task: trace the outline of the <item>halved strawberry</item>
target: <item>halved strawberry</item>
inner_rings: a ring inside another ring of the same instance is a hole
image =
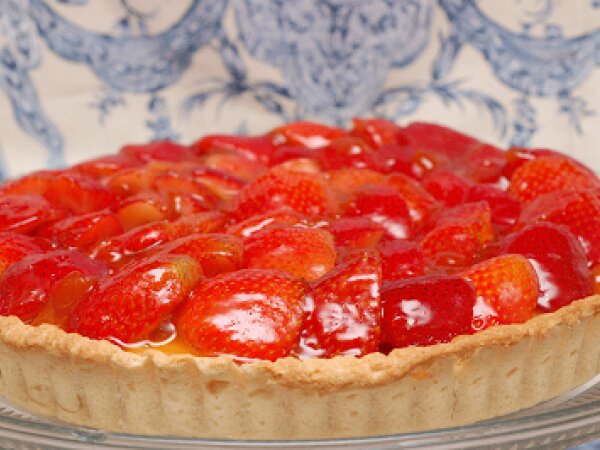
[[[471,282],[475,287],[477,299],[473,312],[473,330],[478,331],[497,323],[503,324],[518,323],[524,322],[532,317],[537,304],[540,288],[538,278],[532,265],[524,256],[515,254],[508,254],[486,260],[473,266],[462,273],[463,278]]]
[[[312,149],[323,147],[327,145],[334,139],[346,135],[345,131],[339,128],[332,127],[318,123],[302,121],[298,121],[285,124],[272,130],[267,135],[274,145],[298,145]]]
[[[202,158],[202,162],[208,169],[215,170],[240,179],[246,182],[254,179],[261,174],[268,170],[264,164],[249,159],[240,154],[232,153],[211,153]]]
[[[380,242],[377,248],[380,253],[382,263],[383,275],[384,282],[424,275],[425,271],[425,257],[423,252],[418,243],[405,240],[392,240]]]
[[[307,284],[301,280],[283,272],[272,270],[249,269],[220,275],[208,279],[199,285],[187,301],[183,303],[177,316],[177,327],[186,341],[201,355],[212,356],[225,354],[245,359],[251,358],[272,360],[289,355],[298,345],[302,325],[304,297],[308,289]]]
[[[510,147],[505,153],[507,159],[507,163],[503,170],[503,174],[506,178],[510,179],[514,173],[514,171],[526,162],[542,156],[559,156],[569,158],[570,157],[562,153],[553,150],[542,148],[529,149],[521,147]],[[574,162],[579,163],[574,160]]]
[[[24,195],[43,196],[49,184],[50,180],[60,172],[56,171],[38,171],[14,180],[10,180],[1,184],[0,187],[0,196],[9,195]]]
[[[549,223],[540,223],[530,225],[515,233],[507,236],[500,250],[501,253],[516,253],[526,256],[532,264],[538,276],[541,291],[538,300],[538,307],[545,311],[554,311],[574,301],[592,294],[592,278],[582,246],[566,227]]]
[[[442,205],[416,181],[405,175],[400,173],[396,173],[388,176],[384,184],[393,187],[404,199],[409,209],[411,218],[417,229],[423,226]]]
[[[399,144],[386,144],[377,149],[378,153],[384,162],[388,172],[396,172],[404,174],[416,180],[420,180],[428,174],[447,167],[451,165],[451,161],[449,157],[442,153],[436,151],[423,149],[422,147],[412,147],[401,138]]]
[[[190,148],[168,140],[156,141],[144,144],[129,144],[121,148],[120,154],[131,159],[142,162],[159,161],[169,161],[178,162],[190,158],[192,155]]]
[[[135,343],[147,338],[150,333],[159,326],[188,295],[199,280],[202,274],[200,266],[194,259],[187,256],[177,255],[160,254],[133,263],[104,279],[79,302],[68,321],[67,330],[95,339],[115,339],[124,343]]]
[[[0,197],[0,231],[10,231],[22,233],[30,233],[43,224],[57,220],[65,216],[64,211],[60,208],[55,207],[43,198],[35,195],[5,195]]]
[[[0,232],[0,277],[8,267],[24,258],[26,256],[32,254],[41,253],[49,248],[49,245],[45,243],[43,239],[28,236],[17,233],[7,232]]]
[[[488,183],[497,182],[503,174],[503,170],[507,162],[505,152],[489,144],[480,143],[468,149],[462,159],[462,166],[461,171],[464,177],[475,182],[482,183]]]
[[[182,174],[172,171],[168,171],[157,175],[152,179],[152,189],[159,194],[169,199],[170,209],[176,217],[184,213],[191,213],[196,212],[209,211],[216,208],[220,201],[219,197],[208,187],[204,184],[196,181],[192,175]],[[182,206],[182,202],[186,199],[196,199],[197,207],[188,208],[187,212]]]
[[[229,201],[233,200],[240,190],[246,183],[245,181],[238,177],[218,170],[205,167],[198,167],[200,168],[193,169],[190,175],[196,183],[200,183],[208,188],[214,193],[223,201]]]
[[[385,176],[378,172],[369,169],[347,168],[333,170],[325,173],[325,178],[336,196],[340,202],[348,200],[356,191],[368,184],[384,184]]]
[[[543,194],[563,189],[574,190],[596,189],[600,187],[600,181],[592,171],[575,162],[571,158],[560,155],[542,156],[524,163],[515,170],[510,180],[509,191],[523,201],[530,201]]]
[[[334,139],[326,146],[317,149],[313,151],[312,156],[319,164],[322,170],[332,170],[352,167],[362,169],[371,169],[377,171],[385,171],[386,167],[384,161],[376,151],[360,138],[351,136],[343,136]]]
[[[124,229],[128,230],[142,225],[167,219],[170,215],[169,206],[166,200],[157,194],[149,191],[147,192],[127,197],[122,200],[116,205],[114,209]]]
[[[286,170],[279,168],[274,168],[259,177],[244,187],[239,194],[237,206],[234,215],[240,220],[259,214],[265,213],[280,209],[291,209],[308,216],[323,215],[333,212],[336,208],[332,194],[322,177],[318,175]]]
[[[141,162],[128,156],[120,154],[115,155],[108,155],[83,162],[73,166],[73,170],[84,175],[97,179],[105,178],[123,170],[140,166]]]
[[[227,233],[243,238],[247,238],[257,233],[267,229],[280,227],[288,225],[293,225],[300,224],[308,226],[309,222],[305,216],[295,211],[283,209],[253,216],[247,219],[232,225],[227,229]]]
[[[340,217],[342,218],[333,219],[328,222],[325,228],[333,235],[336,247],[363,248],[368,248],[375,247],[381,240],[385,234],[385,230],[382,226],[366,217]]]
[[[107,208],[116,203],[116,194],[102,185],[99,181],[87,176],[73,172],[74,173],[63,173],[52,178],[44,195],[46,199],[54,205],[58,207],[67,209],[75,214],[82,214]]]
[[[474,138],[462,133],[437,124],[422,122],[414,122],[406,127],[401,128],[398,139],[402,139],[414,148],[426,150],[431,150],[445,154],[452,158],[461,157],[470,149],[475,146],[481,144]]]
[[[386,284],[382,291],[382,343],[395,348],[399,348],[414,345],[424,346],[447,342],[457,335],[470,334],[475,300],[475,291],[472,285],[459,277],[449,276],[431,275],[404,280],[399,280]]]
[[[214,154],[218,154],[218,152],[231,153],[242,156],[251,161],[263,164],[270,164],[274,149],[270,138],[263,136],[247,136],[225,135],[208,135],[194,143],[191,147],[193,153],[200,156],[210,152]]]
[[[380,317],[381,263],[376,253],[372,251],[361,251],[337,267],[313,287],[310,295],[311,301],[307,302],[307,312],[300,351],[300,356],[312,356],[331,357],[337,355],[363,355],[377,350],[380,336]]]
[[[318,279],[330,271],[335,266],[336,254],[333,239],[330,233],[321,229],[292,227],[269,229],[255,234],[244,240],[244,266],[248,268],[277,269],[305,279],[311,281]]]
[[[446,207],[453,207],[465,201],[471,185],[468,181],[453,172],[445,170],[438,170],[428,174],[423,178],[422,185],[434,198],[442,202]]]
[[[350,133],[354,136],[360,137],[373,147],[377,148],[383,145],[395,143],[397,142],[397,135],[400,129],[398,125],[393,122],[379,118],[372,118],[368,119],[354,118],[353,121],[353,127]]]
[[[45,307],[51,294],[56,287],[60,280],[73,272],[77,272],[86,277],[92,277],[98,279],[107,273],[107,267],[100,262],[92,260],[88,257],[76,251],[58,250],[46,253],[28,255],[8,268],[0,279],[0,315],[15,315],[25,322],[31,322]]]
[[[489,185],[477,184],[468,189],[466,200],[468,202],[486,201],[490,207],[492,223],[500,229],[503,230],[516,224],[522,209],[522,204],[515,196],[510,193]]]

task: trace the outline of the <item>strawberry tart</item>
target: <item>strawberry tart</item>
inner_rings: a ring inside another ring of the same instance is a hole
[[[391,434],[467,424],[534,405],[580,385],[600,372],[600,255],[600,180],[590,169],[566,155],[550,149],[511,148],[505,151],[434,123],[415,123],[402,127],[383,119],[355,119],[349,130],[308,122],[289,123],[260,136],[208,135],[188,146],[166,141],[124,146],[118,153],[59,170],[38,172],[0,184],[0,394],[30,411],[70,423],[121,432],[183,436],[256,439],[306,439]]]

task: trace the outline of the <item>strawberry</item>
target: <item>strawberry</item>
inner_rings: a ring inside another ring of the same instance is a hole
[[[346,201],[358,190],[368,184],[384,184],[385,176],[378,172],[368,169],[346,168],[331,171],[324,173],[329,186],[333,191],[340,202]]]
[[[378,224],[385,230],[388,237],[395,239],[401,239],[411,237],[411,219],[408,207],[403,197],[394,188],[383,186],[367,185],[357,191],[350,202],[344,208],[345,215],[350,216],[368,217],[369,219]]]
[[[480,143],[468,149],[462,160],[462,167],[461,172],[464,177],[472,181],[482,183],[488,183],[497,182],[503,174],[503,170],[507,162],[506,153],[495,147],[489,144]]]
[[[351,355],[360,356],[377,350],[380,336],[380,316],[381,262],[374,251],[361,251],[357,255],[338,266],[314,286],[310,294],[311,301],[307,302],[306,320],[302,336],[301,356],[312,356],[331,357],[337,355]]]
[[[288,208],[308,216],[323,215],[333,212],[336,208],[333,197],[322,176],[300,172],[290,171],[279,168],[275,168],[260,176],[241,190],[239,194],[235,215],[239,221],[255,215]]]
[[[5,195],[0,197],[0,231],[12,231],[22,233],[30,233],[43,224],[57,220],[64,217],[64,211],[52,205],[42,197],[31,195]]]
[[[477,140],[467,135],[440,125],[422,122],[414,122],[400,130],[398,134],[398,139],[402,139],[412,147],[418,149],[428,150],[443,153],[451,158],[462,157],[470,149],[480,144]]]
[[[538,276],[541,292],[537,302],[539,308],[545,311],[554,311],[572,302],[592,294],[592,279],[583,248],[578,241],[569,231],[566,227],[549,223],[541,223],[528,226],[517,232],[507,236],[501,248],[501,253],[517,253],[526,256],[532,264]]]
[[[386,284],[382,291],[382,342],[394,348],[399,348],[413,345],[426,346],[450,341],[455,336],[470,333],[475,301],[475,290],[471,284],[459,277],[442,275],[430,275],[404,280],[399,280]]]
[[[153,257],[134,262],[109,277],[105,278],[80,301],[68,319],[67,330],[95,339],[113,339],[123,343],[134,343],[142,341],[170,315],[178,304],[184,300],[199,280],[202,274],[200,266],[195,260],[187,256],[160,254]]]
[[[227,229],[227,233],[237,236],[241,238],[246,238],[264,230],[290,225],[295,225],[300,224],[306,226],[310,225],[308,219],[304,216],[296,211],[283,209],[254,216],[232,225]]]
[[[201,265],[203,274],[210,277],[220,273],[234,271],[240,269],[242,265],[242,261],[243,245],[241,239],[231,235],[206,233],[207,234],[194,234],[180,238],[163,245],[157,247],[156,251],[162,253],[185,255],[193,258]]]
[[[429,173],[442,169],[450,165],[450,158],[442,153],[417,147],[413,147],[405,143],[399,144],[387,144],[378,148],[378,153],[384,162],[388,172],[398,172],[408,176],[414,179],[420,180]]]
[[[248,160],[254,162],[261,164],[270,164],[274,149],[270,138],[263,136],[245,136],[223,135],[208,135],[194,143],[191,147],[193,153],[200,156],[210,152],[214,155],[220,153],[226,153],[242,156]]]
[[[248,268],[277,269],[305,279],[309,281],[315,280],[323,276],[333,268],[336,258],[336,252],[331,234],[325,230],[295,227],[269,229],[253,235],[244,240],[244,266]]]
[[[409,209],[411,219],[417,229],[423,226],[441,206],[418,182],[403,174],[398,173],[389,175],[386,179],[385,184],[395,189],[404,199]]]
[[[0,277],[5,272],[8,267],[24,258],[26,256],[30,254],[42,253],[43,251],[48,249],[48,245],[41,239],[28,236],[16,233],[6,232],[0,232]]]
[[[473,266],[462,273],[462,277],[474,284],[477,300],[473,311],[473,330],[478,331],[497,323],[504,324],[521,323],[531,318],[536,307],[540,289],[537,275],[531,263],[523,255],[506,254],[482,262]]]
[[[600,262],[600,198],[592,192],[582,191],[560,190],[541,195],[524,208],[519,219],[519,226],[539,222],[549,222],[567,226],[572,233],[578,238],[584,249],[590,266]]]
[[[31,322],[45,307],[51,294],[61,279],[73,272],[79,272],[82,276],[91,277],[98,279],[108,273],[105,265],[100,262],[92,260],[86,256],[76,251],[58,250],[47,253],[28,255],[8,268],[0,279],[0,315],[15,315],[25,322]]]
[[[195,182],[203,185],[209,189],[219,197],[223,201],[229,201],[233,200],[241,188],[246,184],[245,181],[238,177],[218,170],[205,167],[201,167],[192,170],[191,176]]]
[[[108,177],[107,184],[108,188],[119,196],[122,197],[138,194],[151,189],[153,180],[156,174],[147,170],[147,167],[139,167],[127,168],[116,172]]]
[[[188,213],[208,211],[216,208],[220,200],[218,196],[208,187],[205,184],[197,182],[191,175],[186,175],[171,171],[167,171],[156,175],[152,182],[152,187],[153,191],[169,199],[170,208],[177,217],[183,213]],[[198,205],[191,210],[185,211],[182,207],[182,201],[187,198],[192,200]]]
[[[261,174],[267,171],[267,167],[263,164],[249,159],[241,155],[233,153],[213,153],[205,156],[202,161],[207,169],[216,170],[229,176],[238,178],[246,182],[251,181]]]
[[[571,159],[566,155],[553,150],[540,148],[532,149],[528,149],[520,147],[510,147],[505,153],[507,162],[503,170],[503,174],[506,178],[510,179],[516,169],[526,162],[542,156],[559,156]],[[576,161],[571,160],[577,164],[581,164]]]
[[[273,270],[248,269],[218,275],[203,282],[197,287],[188,300],[181,305],[176,322],[177,328],[186,341],[201,355],[210,356],[226,354],[245,359],[259,359],[272,360],[289,355],[298,345],[302,325],[304,297],[308,289],[306,283],[286,273]]]
[[[86,161],[72,167],[75,172],[76,172],[95,179],[100,179],[108,177],[123,170],[140,166],[143,163],[124,155],[118,154],[116,155],[109,155]]]
[[[120,149],[120,154],[129,159],[140,161],[145,163],[151,161],[169,161],[178,162],[190,158],[192,154],[190,148],[183,146],[171,141],[165,140],[161,141],[156,141],[144,144],[134,144],[126,145]]]
[[[522,204],[515,196],[510,193],[494,187],[480,184],[471,186],[468,191],[466,197],[466,202],[486,201],[490,207],[491,211],[491,219],[493,224],[500,229],[505,229],[516,224],[522,209]]]
[[[28,195],[43,196],[48,186],[51,179],[60,172],[55,171],[38,171],[20,178],[18,179],[7,181],[0,185],[0,196],[9,195]]]
[[[49,202],[58,207],[70,210],[73,214],[83,214],[103,209],[112,206],[116,201],[116,197],[114,193],[105,187],[98,181],[92,178],[74,172],[72,173],[63,173],[52,178],[44,195]]]
[[[465,201],[468,192],[470,188],[470,183],[459,175],[446,170],[438,170],[428,174],[423,178],[422,185],[434,198],[440,201],[447,207],[453,207]]]
[[[62,247],[75,247],[84,249],[96,244],[103,240],[122,233],[124,230],[117,216],[109,211],[106,210],[98,212],[94,212],[78,216],[71,216],[43,227],[35,233],[36,235],[44,237],[56,243]]]
[[[524,163],[515,170],[510,180],[509,191],[522,201],[528,202],[543,194],[563,189],[570,190],[600,189],[600,181],[592,171],[575,162],[570,158],[560,155],[542,156]]]
[[[376,118],[369,119],[353,118],[353,127],[351,131],[351,135],[361,138],[367,142],[372,147],[377,148],[383,145],[397,143],[397,135],[400,128],[393,122],[384,119]]]
[[[170,215],[169,206],[166,201],[157,194],[150,192],[129,196],[119,202],[114,209],[124,229],[127,230],[149,223],[160,221],[165,219]]]
[[[333,219],[328,222],[326,228],[333,236],[336,247],[365,248],[375,247],[383,237],[385,233],[385,229],[380,225],[365,217],[341,217],[343,218]]]
[[[425,269],[425,259],[424,254],[418,243],[405,240],[392,240],[380,242],[377,248],[380,253],[383,271],[382,273],[384,282],[405,278],[409,278],[424,275]]]
[[[386,168],[384,161],[367,143],[358,137],[345,136],[334,139],[326,146],[313,151],[312,156],[315,158],[322,170],[332,170],[352,167],[362,169],[371,169],[377,171],[384,171]]]
[[[299,121],[286,124],[274,129],[267,135],[273,144],[277,146],[282,145],[298,145],[312,149],[323,147],[329,145],[332,140],[343,136],[346,134],[344,130],[312,122]]]
[[[438,218],[434,228],[421,238],[420,244],[425,255],[433,260],[438,266],[465,267],[478,259],[477,253],[483,249],[485,245],[495,239],[491,221],[491,211],[489,206],[485,201],[475,203],[466,203],[444,211]]]

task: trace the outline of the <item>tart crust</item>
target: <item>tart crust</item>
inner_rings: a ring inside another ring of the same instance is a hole
[[[30,326],[13,317],[0,317],[0,393],[14,403],[37,414],[56,417],[66,422],[113,431],[155,435],[256,439],[298,439],[344,437],[399,433],[467,424],[522,409],[564,393],[592,378],[600,369],[600,297],[596,295],[573,303],[553,313],[538,316],[523,324],[495,326],[474,335],[460,336],[447,344],[397,349],[386,355],[375,353],[362,358],[342,357],[301,361],[293,358],[237,364],[228,357],[198,357],[190,355],[169,355],[157,350],[148,350],[140,354],[128,352],[106,341],[94,341],[76,334],[69,334],[52,325]]]

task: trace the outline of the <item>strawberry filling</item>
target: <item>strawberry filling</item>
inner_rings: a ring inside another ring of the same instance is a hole
[[[102,157],[56,172],[39,172],[0,185],[0,315],[13,315],[30,324],[50,323],[92,339],[107,339],[129,350],[156,346],[166,352],[206,356],[229,355],[240,362],[261,359],[357,356],[409,346],[435,345],[500,324],[520,323],[600,291],[600,180],[590,169],[558,151],[513,148],[506,152],[456,131],[430,123],[414,123],[404,128],[383,119],[355,119],[350,130],[308,122],[294,122],[255,137],[211,135],[188,146],[166,141],[126,146],[117,155]]]

